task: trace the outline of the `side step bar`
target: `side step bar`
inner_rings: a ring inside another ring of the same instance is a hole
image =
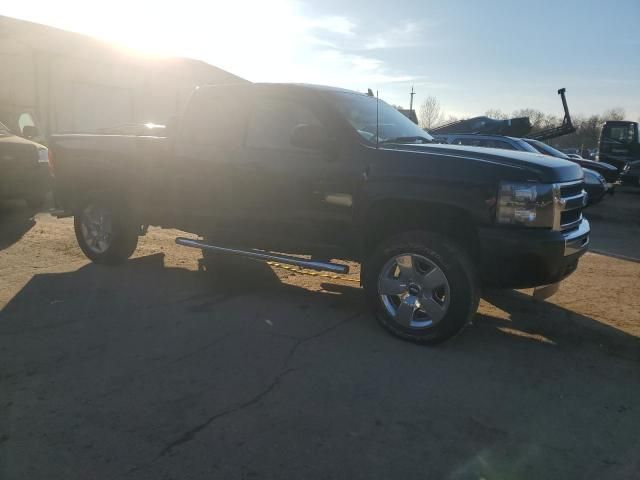
[[[245,250],[236,249],[206,244],[201,241],[182,237],[179,237],[175,239],[176,244],[189,247],[209,250],[220,253],[241,256],[257,260],[267,261],[271,261],[283,264],[292,265],[313,270],[328,271],[339,274],[345,274],[349,272],[349,267],[346,265],[318,261],[284,255],[278,255],[255,249]]]

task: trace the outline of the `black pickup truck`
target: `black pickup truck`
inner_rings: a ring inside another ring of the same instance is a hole
[[[251,84],[201,87],[193,94],[180,120],[166,129],[166,137],[113,135],[54,135],[51,142],[56,201],[63,214],[75,216],[75,230],[81,250],[96,263],[116,263],[130,257],[146,224],[175,228],[199,234],[204,240],[176,239],[178,243],[216,254],[233,254],[343,273],[349,268],[329,259],[343,259],[362,263],[361,280],[367,299],[382,325],[398,337],[421,343],[437,343],[457,333],[475,314],[482,286],[521,288],[555,284],[574,271],[589,242],[589,222],[581,216],[585,198],[582,169],[572,162],[521,152],[434,144],[430,136],[389,105],[370,96],[337,88],[286,84]]]

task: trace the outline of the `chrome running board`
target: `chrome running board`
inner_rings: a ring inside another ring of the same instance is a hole
[[[271,261],[283,264],[296,266],[309,269],[323,271],[328,271],[339,274],[345,274],[349,272],[349,267],[346,265],[318,261],[284,255],[275,254],[256,249],[244,250],[206,244],[201,241],[182,237],[179,237],[174,241],[179,245],[195,248],[208,250],[220,253],[241,256],[256,260],[267,261]]]

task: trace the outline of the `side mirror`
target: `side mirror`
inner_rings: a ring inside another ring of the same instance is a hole
[[[297,147],[318,150],[323,150],[329,147],[329,137],[325,128],[318,125],[300,124],[293,128],[290,138],[291,144]]]
[[[39,131],[37,127],[31,125],[27,125],[23,127],[22,132],[22,136],[28,139],[31,139],[39,136]]]

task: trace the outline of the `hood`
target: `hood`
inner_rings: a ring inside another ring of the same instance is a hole
[[[536,176],[538,181],[545,183],[564,182],[579,180],[583,178],[582,168],[574,162],[536,153],[481,147],[474,147],[443,144],[390,144],[383,147],[387,149],[393,149],[420,152],[433,155],[452,156],[471,161],[482,162],[489,166],[493,164],[521,170]]]

